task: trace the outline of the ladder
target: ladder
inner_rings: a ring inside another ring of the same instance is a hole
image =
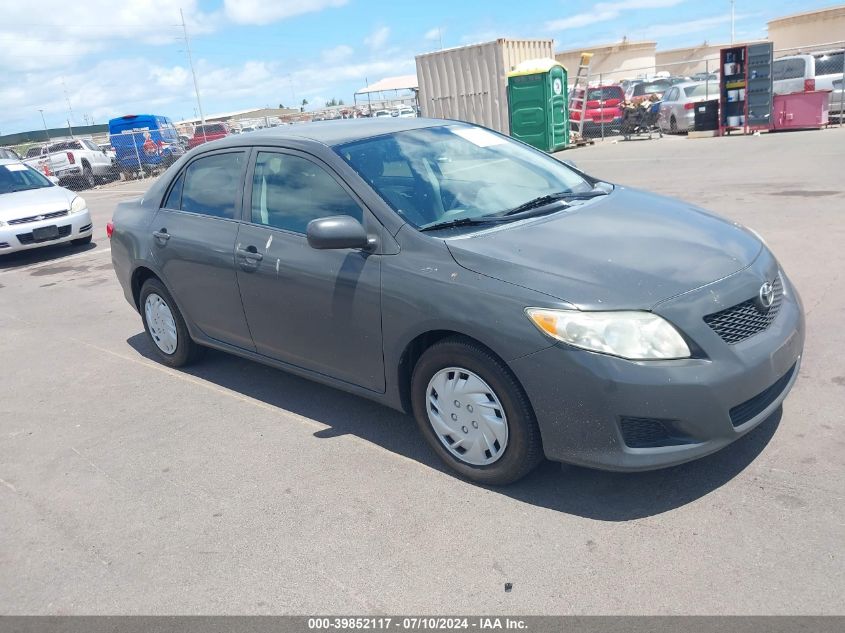
[[[586,98],[590,75],[590,67],[593,53],[585,52],[580,55],[579,64],[572,90],[569,103],[570,121],[570,134],[575,130],[583,140],[584,121],[586,114]],[[571,118],[571,113],[577,110],[580,114],[580,118],[576,121]]]

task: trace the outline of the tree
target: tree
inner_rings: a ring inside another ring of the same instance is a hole
[[[281,102],[279,105],[279,109],[285,109],[285,107]]]
[[[307,99],[303,99],[301,105],[301,112],[304,112],[305,106],[309,104],[308,103]]]

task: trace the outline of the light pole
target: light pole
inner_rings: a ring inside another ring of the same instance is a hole
[[[38,109],[41,115],[43,125],[48,145],[51,141],[45,118],[43,113],[43,109]],[[53,169],[53,165],[51,155],[49,151],[49,147],[47,147],[47,159],[50,165],[51,176],[52,175]]]
[[[189,39],[186,25],[182,9],[180,7],[180,13],[187,55],[192,74],[193,80],[199,112],[199,116],[202,126],[204,141],[207,141],[205,126],[205,121],[200,98],[200,94],[196,74],[193,65]]]
[[[735,0],[731,0],[731,44],[733,44],[735,39],[735,14],[734,10],[735,6]]]

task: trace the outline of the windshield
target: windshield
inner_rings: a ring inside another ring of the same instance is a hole
[[[334,148],[375,190],[403,218],[418,228],[460,219],[474,219],[507,211],[540,197],[563,193],[586,193],[593,189],[589,182],[559,161],[543,153],[485,129],[461,125],[449,125],[411,130],[353,142]]]
[[[10,193],[40,188],[53,186],[51,182],[39,172],[25,165],[18,163],[11,163],[13,164],[0,165],[0,194]]]
[[[40,146],[36,146],[29,149],[26,154],[26,158],[36,157],[40,156],[44,148]]]
[[[220,133],[224,133],[225,129],[222,124],[207,124],[205,125],[198,125],[195,129],[195,136],[205,134]]]

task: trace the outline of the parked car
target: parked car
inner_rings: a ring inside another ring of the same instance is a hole
[[[622,110],[621,105],[625,96],[621,85],[605,85],[587,88],[585,118],[584,123],[581,128],[582,134],[589,136],[595,136],[604,129],[605,133],[618,132],[620,128],[622,117]],[[571,121],[580,122],[581,112],[578,108],[573,108],[570,114]]]
[[[719,82],[719,73],[714,73],[700,72],[693,74],[690,78],[690,80],[698,82],[702,82],[706,81],[711,82]]]
[[[380,109],[382,110],[375,110],[372,115],[372,117],[377,118],[387,117],[391,117],[391,112],[388,110]]]
[[[111,160],[91,139],[75,139],[58,140],[47,145],[35,146],[28,150],[24,162],[48,176],[55,175],[62,184],[70,184],[81,187],[90,188],[99,182],[104,182],[114,177]]]
[[[92,240],[93,224],[85,200],[73,192],[59,186],[41,172],[18,160],[0,158],[0,255],[66,242],[78,245],[88,244]]]
[[[603,182],[504,135],[455,121],[396,118],[319,123],[232,137],[188,155],[159,178],[142,197],[116,206],[111,241],[112,264],[128,302],[139,312],[153,352],[162,363],[175,368],[198,359],[203,347],[212,347],[326,383],[414,414],[423,436],[445,463],[467,478],[488,484],[506,484],[528,473],[543,458],[614,470],[643,470],[677,464],[710,454],[746,434],[778,409],[798,375],[804,339],[803,310],[798,294],[772,253],[753,231],[682,202]]]
[[[673,133],[686,132],[694,128],[695,116],[694,108],[695,104],[709,99],[716,99],[719,95],[719,86],[703,82],[689,82],[675,85],[670,88],[664,93],[659,112],[658,125],[661,130]]]
[[[193,135],[188,144],[188,148],[191,149],[207,142],[224,138],[230,135],[231,131],[228,124],[224,122],[218,122],[216,123],[209,123],[197,125]]]
[[[4,148],[0,147],[0,159],[21,160],[21,158],[16,151],[10,148]]]
[[[638,103],[653,96],[653,95],[660,99],[667,89],[673,85],[672,80],[668,78],[663,78],[638,83],[631,85],[625,95],[626,100]]]
[[[98,146],[103,153],[112,161],[112,163],[116,162],[116,153],[114,149],[109,142],[104,144],[98,144]]]
[[[398,107],[393,110],[393,115],[402,118],[415,118],[417,115],[416,110],[412,107],[403,105]]]
[[[110,144],[114,147],[118,166],[126,175],[137,172],[150,172],[158,168],[168,166],[184,154],[185,148],[173,123],[168,117],[151,114],[140,114],[138,115],[125,115],[111,119],[109,123]]]
[[[841,118],[843,111],[842,95],[843,59],[844,53],[842,49],[830,51],[786,56],[774,60],[772,67],[773,88],[774,94],[785,94],[817,90],[831,90],[829,97],[829,113],[832,117]]]

